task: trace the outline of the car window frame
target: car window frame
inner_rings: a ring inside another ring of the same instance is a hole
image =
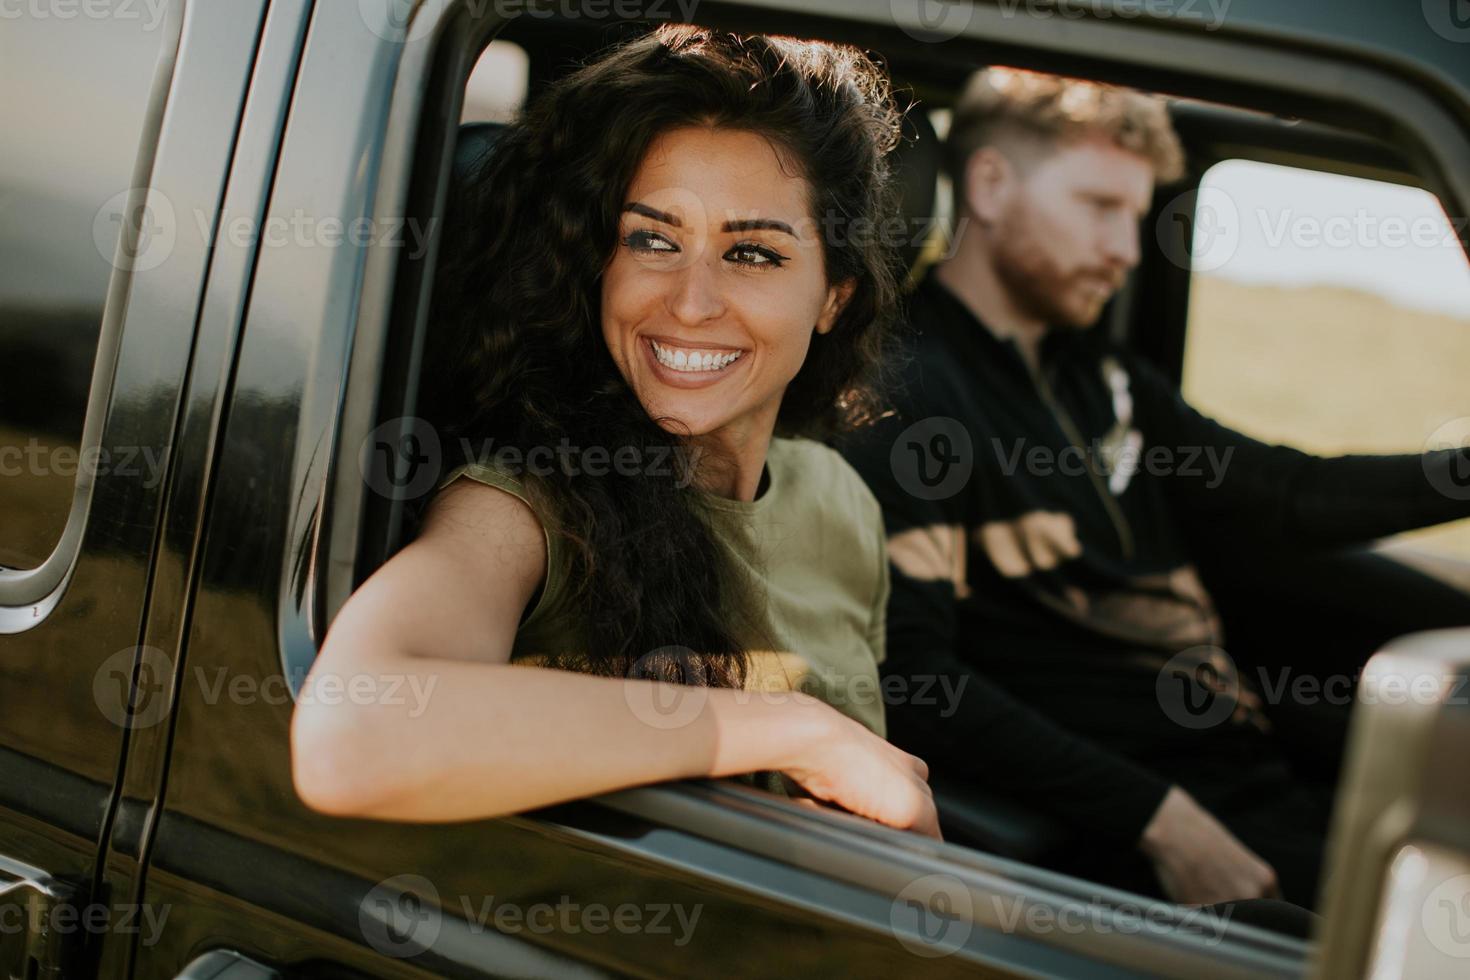
[[[1424,81],[1417,65],[1363,60],[1347,49],[1324,44],[1268,45],[1230,31],[1191,34],[1142,16],[1127,24],[1082,17],[1060,32],[1039,21],[1008,18],[1001,9],[976,6],[967,26],[941,52],[944,62],[995,63],[1077,74],[1082,66],[1092,78],[1247,106],[1268,105],[1353,129],[1400,135],[1428,184],[1448,203],[1470,201],[1470,134]],[[303,468],[295,475],[301,503],[294,512],[290,545],[280,600],[281,652],[287,677],[299,678],[310,663],[327,625],[361,578],[365,549],[386,553],[384,542],[363,542],[358,534],[367,496],[356,455],[374,425],[406,415],[409,403],[387,404],[378,397],[391,319],[405,309],[393,289],[401,258],[384,249],[368,249],[363,264],[355,327],[338,415],[332,426],[332,463]],[[914,870],[928,861],[962,874],[964,853],[907,839],[877,827],[854,828],[837,814],[805,811],[774,801],[740,804],[692,784],[673,784],[585,801],[571,810],[590,827],[597,808],[631,808],[640,819],[692,834],[723,839],[738,825],[742,840],[772,839],[772,852],[790,856],[791,841],[832,836],[852,845],[879,839],[878,853],[859,861],[849,854],[823,868],[833,875],[866,875],[874,883],[902,865]],[[462,3],[420,7],[439,20],[428,33],[411,27],[432,43],[408,44],[403,52],[382,143],[382,162],[375,202],[378,215],[413,213],[409,183],[416,160],[436,168],[435,207],[443,204],[455,128],[424,127],[424,97],[432,91],[447,96],[434,58],[442,45],[487,44],[502,23],[470,16]],[[912,49],[918,25],[899,26],[892,5],[850,5],[837,0],[819,0],[799,17],[767,3],[721,4],[701,8],[700,21],[715,26],[761,20],[761,29],[821,36],[879,47],[876,37]],[[458,121],[459,95],[435,106],[444,118]],[[467,73],[475,58],[460,51],[454,63]],[[991,869],[1003,866],[981,854],[973,860]],[[427,312],[419,307],[414,322],[420,332]],[[1218,946],[1207,962],[1220,963]]]

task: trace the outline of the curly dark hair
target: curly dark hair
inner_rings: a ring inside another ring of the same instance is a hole
[[[825,229],[825,268],[828,282],[856,281],[830,332],[813,335],[808,356],[783,396],[775,434],[825,439],[874,418],[898,302],[899,265],[894,250],[870,233],[898,210],[887,156],[898,140],[901,121],[885,71],[855,47],[774,36],[747,36],[684,25],[666,25],[606,52],[548,87],[506,130],[450,198],[431,312],[429,419],[453,443],[528,448],[557,445],[564,437],[579,446],[633,447],[641,454],[682,443],[649,415],[619,371],[601,335],[599,276],[613,256],[625,193],[648,146],[662,132],[693,124],[758,132],[799,168],[811,189],[810,209]],[[685,683],[740,687],[749,664],[736,625],[760,623],[759,610],[733,603],[742,588],[708,525],[709,513],[678,473],[577,477],[552,466],[550,475],[525,481],[552,533],[567,539],[586,645],[568,665],[604,675],[653,677]]]

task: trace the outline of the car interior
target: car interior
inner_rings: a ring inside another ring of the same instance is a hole
[[[1247,567],[1227,555],[1207,556],[1206,581],[1218,599],[1229,635],[1274,635],[1273,649],[1292,651],[1299,671],[1325,670],[1320,650],[1348,650],[1363,663],[1394,636],[1446,624],[1434,622],[1433,589],[1470,586],[1470,564],[1431,558],[1413,564],[1369,551]],[[1437,189],[1420,163],[1388,140],[1334,125],[1229,104],[1236,93],[1222,91],[1218,102],[1183,96],[1170,98],[1170,111],[1186,149],[1190,171],[1181,183],[1158,189],[1145,228],[1169,226],[1167,211],[1219,160],[1246,159]],[[883,48],[873,45],[886,59],[899,91],[912,101],[904,143],[895,151],[906,227],[921,230],[905,248],[905,260],[915,272],[942,250],[947,190],[940,175],[939,134],[947,111],[971,71],[986,63],[969,50],[922,44]],[[932,778],[947,840],[1014,862],[1065,874],[1078,841],[1067,829],[988,788],[973,786],[934,771]],[[1189,264],[1172,261],[1144,235],[1144,259],[1105,314],[1106,330],[1178,379],[1182,370],[1190,288]],[[456,182],[492,153],[505,121],[461,120],[463,84],[475,59],[465,56],[439,66],[435,83],[445,93],[417,148],[409,200],[428,213],[438,213]],[[426,333],[433,328],[425,309],[433,263],[432,248],[425,262],[400,259],[374,424],[412,414],[430,385]],[[611,28],[605,22],[523,18],[507,27],[494,43],[514,45],[524,52],[528,94],[636,27]],[[361,502],[350,578],[326,584],[326,604],[331,606],[413,536],[418,514],[415,504],[371,495]],[[988,62],[1033,67],[1172,91],[1168,75],[1046,59],[1032,52],[995,50]],[[812,36],[834,36],[823,22],[775,17],[755,28]],[[774,802],[783,820],[812,820],[814,816]],[[1343,760],[1337,755],[1328,762],[1335,781]],[[1177,224],[1186,237],[1192,214]],[[1303,753],[1321,749],[1308,738]],[[833,37],[863,44],[861,36]]]

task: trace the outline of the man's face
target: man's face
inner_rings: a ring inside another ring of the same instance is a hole
[[[998,198],[992,246],[996,273],[1016,304],[1027,313],[1055,326],[1087,328],[1096,322],[1106,301],[1115,293],[1139,258],[1139,221],[1148,211],[1153,189],[1153,173],[1149,160],[1102,137],[1064,144],[1029,167],[1013,169],[1009,190]]]

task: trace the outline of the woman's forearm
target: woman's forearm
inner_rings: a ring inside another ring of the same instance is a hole
[[[297,706],[292,733],[293,770],[299,794],[313,808],[334,814],[414,821],[450,821],[488,818],[640,784],[692,777],[719,777],[796,765],[803,747],[824,736],[831,709],[805,694],[766,695],[599,677],[537,667],[474,663],[423,657],[395,657],[370,674],[359,661],[350,677],[331,678],[329,663],[318,663]],[[397,692],[397,697],[328,697],[324,692],[350,692],[355,681],[360,692]]]

